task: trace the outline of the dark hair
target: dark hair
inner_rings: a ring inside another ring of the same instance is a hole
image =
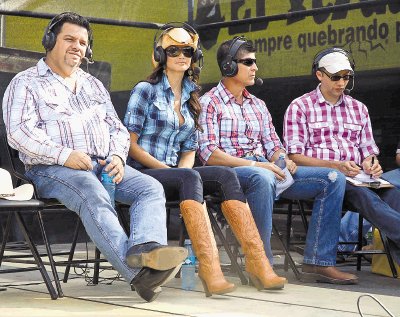
[[[221,70],[221,68],[222,62],[227,59],[229,52],[231,46],[234,40],[235,39],[231,39],[226,41],[221,44],[217,51],[217,62]],[[256,52],[256,50],[251,41],[247,40],[246,41],[246,42],[240,46],[236,53],[233,57],[233,59],[238,59],[242,57],[244,55],[248,53],[252,53]]]
[[[82,16],[76,13],[72,12],[64,12],[55,17],[50,23],[49,26],[54,25],[51,29],[57,39],[58,34],[59,34],[64,23],[69,23],[73,24],[78,25],[85,28],[87,30],[89,42],[93,41],[92,40],[92,30],[90,24],[88,20]]]
[[[199,119],[201,112],[201,106],[199,101],[199,97],[200,85],[198,88],[191,92],[189,102],[189,111],[193,118],[195,124],[195,128],[203,133],[203,129],[199,123]],[[154,85],[161,81],[164,70],[163,65],[158,65],[153,71],[146,79],[146,81]],[[191,80],[198,86],[199,76],[198,72],[194,71],[195,66],[193,62],[189,69],[185,71],[184,77],[191,77]]]

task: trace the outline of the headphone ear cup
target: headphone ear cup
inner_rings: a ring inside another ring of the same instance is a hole
[[[195,51],[193,56],[192,58],[192,62],[195,63],[199,61],[203,56],[203,55],[202,51],[200,47],[197,47],[196,51]]]
[[[166,58],[164,48],[163,50],[162,46],[157,46],[154,50],[154,60],[160,64],[160,65],[164,65],[166,61]]]
[[[86,58],[90,60],[92,60],[93,54],[92,50],[90,45],[89,45],[86,50],[85,55]]]
[[[46,51],[50,51],[54,48],[56,41],[56,37],[54,33],[50,30],[46,30],[46,31],[42,39],[42,44]]]
[[[238,70],[238,66],[236,62],[231,59],[226,59],[221,65],[221,72],[223,76],[228,77],[233,77],[237,74]]]

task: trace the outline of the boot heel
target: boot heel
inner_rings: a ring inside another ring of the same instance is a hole
[[[206,297],[211,297],[212,295],[212,294],[208,289],[208,287],[205,281],[199,276],[199,278],[202,283],[203,287]]]
[[[249,277],[254,286],[256,287],[258,291],[260,291],[264,289],[264,286],[260,280],[254,275],[253,274],[248,272]]]

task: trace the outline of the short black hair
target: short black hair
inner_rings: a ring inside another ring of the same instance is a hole
[[[224,41],[220,46],[217,51],[217,62],[221,70],[222,61],[226,60],[226,59],[229,53],[230,48],[232,44],[235,39],[231,39],[231,40]],[[256,52],[256,50],[251,41],[245,39],[245,43],[242,44],[237,51],[233,59],[239,59],[244,55],[248,53],[252,53]]]
[[[85,28],[87,30],[89,43],[91,44],[92,40],[92,30],[89,21],[84,17],[76,13],[72,12],[64,12],[54,17],[50,23],[50,30],[55,34],[56,38],[60,32],[62,27],[64,23],[69,23],[73,24],[78,25]],[[52,28],[51,25],[55,25]]]

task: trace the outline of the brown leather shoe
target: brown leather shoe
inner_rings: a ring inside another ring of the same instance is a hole
[[[326,283],[347,285],[348,284],[358,284],[358,276],[348,273],[342,272],[333,266],[319,266],[313,265],[303,264],[302,269],[302,275],[300,279],[303,282],[319,282]]]

